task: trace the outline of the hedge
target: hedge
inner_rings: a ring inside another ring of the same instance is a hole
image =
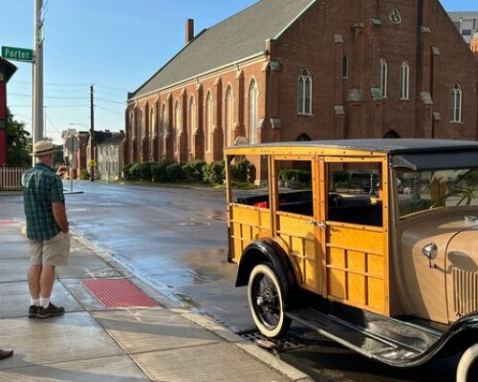
[[[182,164],[182,168],[184,175],[186,181],[195,182],[202,182],[204,178],[204,167],[206,166],[206,162],[203,160],[193,160],[193,161]]]
[[[311,175],[311,171],[298,169],[282,169],[279,173],[279,178],[284,181],[299,181],[297,182],[302,183],[306,184],[311,183],[312,176]]]
[[[213,184],[223,184],[225,177],[225,161],[216,161],[208,164],[204,167],[204,174],[203,179],[207,182]]]
[[[167,172],[167,167],[175,162],[168,160],[164,160],[154,164],[151,169],[153,182],[168,182],[171,180],[170,179]]]

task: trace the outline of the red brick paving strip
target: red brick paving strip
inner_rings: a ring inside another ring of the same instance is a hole
[[[160,306],[157,302],[145,294],[137,287],[129,281],[124,279],[83,279],[82,282],[85,287],[106,307],[145,307]]]

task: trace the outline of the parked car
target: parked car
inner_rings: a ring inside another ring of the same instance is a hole
[[[249,303],[254,322],[263,335],[272,338],[283,335],[294,320],[369,358],[397,368],[412,368],[436,358],[460,354],[457,382],[478,382],[478,193],[478,142],[443,140],[398,139],[394,140],[354,140],[277,143],[225,148],[226,165],[229,241],[229,261],[238,264],[237,287],[247,286]],[[247,158],[251,155],[258,155],[256,184],[268,184],[267,193],[236,197],[230,182],[230,169],[236,158]],[[278,172],[283,168],[299,163],[312,171],[311,189],[284,193],[278,186]],[[378,185],[373,194],[363,187],[350,191],[331,187],[335,171],[368,171],[372,175],[370,183]]]

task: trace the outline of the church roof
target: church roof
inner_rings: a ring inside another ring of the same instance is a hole
[[[266,40],[277,38],[304,12],[317,0],[261,0],[242,11],[228,18],[214,26],[201,32],[175,56],[147,81],[134,92],[128,95],[130,100],[174,84],[179,83],[197,76],[247,58],[262,54],[265,50]]]

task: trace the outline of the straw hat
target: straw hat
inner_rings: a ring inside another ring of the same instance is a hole
[[[37,157],[45,156],[54,152],[54,147],[52,143],[48,141],[44,140],[36,142],[33,148],[33,155]]]

